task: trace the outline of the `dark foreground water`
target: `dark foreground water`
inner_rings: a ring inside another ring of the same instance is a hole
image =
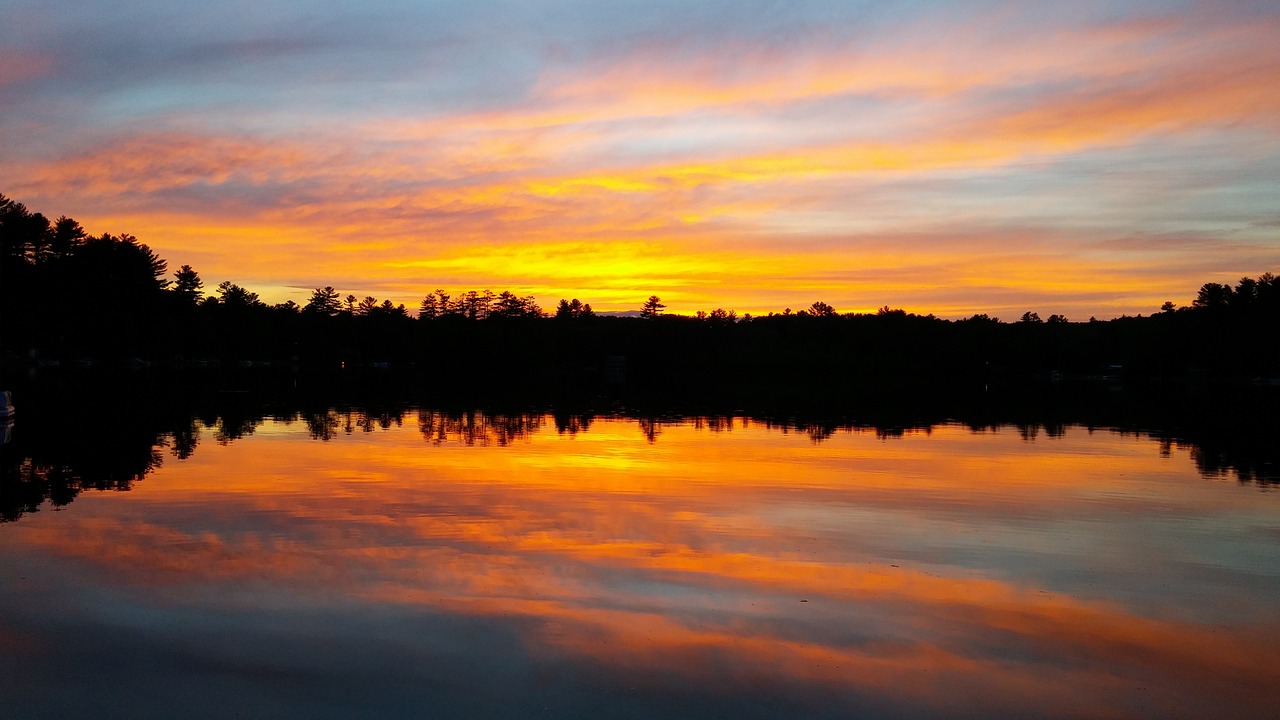
[[[900,432],[777,425],[737,418],[651,420],[409,412],[384,414],[330,411],[240,423],[209,416],[137,446],[107,416],[80,430],[123,439],[76,450],[83,437],[24,438],[21,420],[9,430],[4,524],[0,524],[0,716],[7,718],[308,718],[399,717],[834,718],[1272,718],[1280,708],[1280,496],[1268,482],[1206,468],[1203,449],[1105,429],[940,425]]]

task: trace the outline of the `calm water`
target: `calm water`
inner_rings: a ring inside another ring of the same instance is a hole
[[[410,413],[375,418],[339,411],[231,427],[214,417],[169,435],[132,470],[71,484],[131,487],[127,492],[87,490],[0,523],[0,717],[33,717],[558,717],[887,717],[1274,717],[1280,705],[1280,495],[1268,485],[1200,472],[1189,449],[1142,436],[1068,426],[1054,433],[945,425],[888,436],[871,431],[803,432],[741,419],[658,421]],[[27,478],[88,471],[33,458],[9,458]],[[109,450],[96,450],[84,467],[112,467]]]

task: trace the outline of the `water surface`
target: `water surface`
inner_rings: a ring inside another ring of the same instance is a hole
[[[1054,430],[945,424],[895,434],[863,429],[809,431],[739,418],[650,420],[420,412],[381,414],[329,411],[243,424],[207,417],[147,448],[141,470],[79,487],[129,488],[127,492],[81,491],[72,502],[33,503],[0,527],[0,694],[6,717],[868,717],[1272,717],[1280,678],[1280,497],[1270,486],[1203,471],[1190,449],[1142,435],[1070,426]],[[88,471],[44,458],[9,459],[27,478]]]

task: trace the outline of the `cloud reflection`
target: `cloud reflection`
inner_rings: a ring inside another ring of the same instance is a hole
[[[321,643],[350,643],[349,629],[315,624],[335,612],[380,643],[391,642],[381,621],[434,630],[392,642],[392,655],[463,658],[490,651],[498,675],[556,673],[545,685],[603,702],[678,697],[695,702],[681,714],[726,711],[742,700],[816,716],[844,716],[859,706],[878,716],[1008,714],[1054,717],[1195,717],[1226,706],[1246,716],[1265,712],[1275,663],[1274,576],[1239,567],[1238,557],[1269,552],[1258,497],[1199,480],[1183,455],[1177,462],[1123,436],[1061,428],[1047,441],[1009,430],[976,435],[952,425],[890,439],[869,432],[832,435],[817,445],[804,433],[783,434],[760,423],[665,423],[659,442],[650,445],[634,420],[594,419],[587,431],[555,433],[541,418],[500,420],[422,413],[416,424],[366,419],[321,444],[307,438],[309,424],[264,423],[262,430],[162,467],[128,493],[96,496],[53,518],[33,517],[4,529],[21,562],[42,563],[48,593],[109,592],[113,614],[162,613],[172,642],[188,643],[200,633],[177,620],[190,613],[238,633],[284,634],[289,651],[268,649],[257,663],[310,677],[316,667],[292,654],[304,631]],[[1217,548],[1189,547],[1205,525],[1223,529]],[[274,607],[292,608],[292,617],[267,632],[262,625]],[[470,650],[461,627],[481,638]]]

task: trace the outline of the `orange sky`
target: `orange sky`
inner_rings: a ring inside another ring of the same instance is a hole
[[[411,7],[353,13],[339,5],[274,3],[260,13],[157,11],[149,0],[86,9],[21,0],[0,37],[0,192],[50,216],[71,215],[93,232],[132,232],[176,266],[191,263],[211,288],[229,279],[273,301],[299,301],[320,285],[415,306],[428,290],[510,289],[548,305],[575,296],[602,310],[633,310],[654,292],[676,313],[721,307],[760,314],[824,300],[842,311],[868,311],[885,304],[954,318],[984,311],[1010,320],[1028,309],[1078,320],[1155,311],[1165,299],[1186,305],[1200,284],[1280,270],[1280,83],[1280,12],[1264,3],[1147,3],[1127,10],[1110,3],[992,3],[884,8],[875,3],[796,2],[783,12],[667,7],[563,3],[540,9],[498,3],[502,23],[480,22],[467,5],[430,17]]]

